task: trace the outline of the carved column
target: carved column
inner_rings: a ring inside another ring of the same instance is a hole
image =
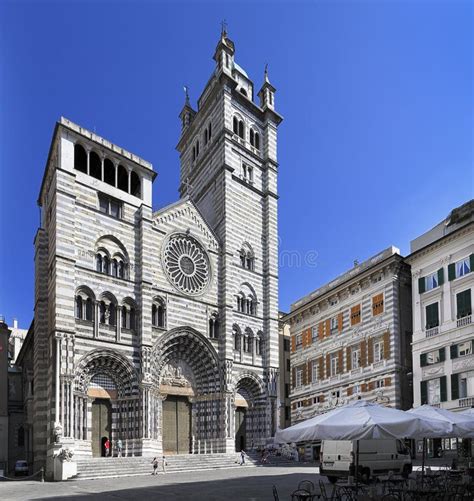
[[[100,321],[99,306],[99,301],[96,300],[94,303],[94,338],[98,338],[99,336],[99,325]]]

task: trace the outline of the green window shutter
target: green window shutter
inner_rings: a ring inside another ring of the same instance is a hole
[[[440,268],[437,273],[438,277],[438,285],[442,285],[444,282],[444,268]]]
[[[472,254],[469,256],[470,264],[470,271],[473,272],[474,270],[474,254]]]
[[[446,351],[444,347],[439,350],[439,356],[440,362],[444,362],[446,358]]]
[[[439,326],[439,318],[438,303],[432,303],[434,304],[427,305],[426,308],[426,329],[428,329]]]
[[[443,402],[447,401],[447,378],[446,376],[442,376],[440,379],[440,401]]]
[[[420,366],[423,367],[427,365],[427,354],[420,354]]]
[[[451,345],[450,348],[450,358],[453,359],[457,358],[458,352],[457,345]]]
[[[451,377],[451,400],[454,400],[459,398],[459,375],[457,374],[452,374]]]
[[[425,278],[423,277],[421,278],[419,278],[418,281],[419,294],[421,294],[425,292]]]
[[[427,385],[427,381],[421,381],[420,383],[421,401],[421,405],[427,404],[428,402],[428,396]]]
[[[448,265],[448,280],[451,281],[455,279],[456,278],[455,273],[455,265],[456,264],[452,263]]]
[[[472,290],[468,289],[462,292],[461,292],[456,295],[457,309],[457,318],[461,318],[471,314],[472,313],[471,304],[471,291]]]

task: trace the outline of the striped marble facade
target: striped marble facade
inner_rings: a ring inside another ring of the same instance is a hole
[[[152,207],[152,184],[156,175],[150,163],[62,117],[55,128],[39,198],[43,218],[35,239],[36,273],[34,340],[34,457],[36,466],[46,463],[52,448],[62,444],[74,449],[77,458],[92,456],[92,403],[96,397],[110,401],[112,420],[110,437],[113,446],[120,437],[126,456],[162,453],[162,408],[168,394],[187,398],[192,408],[192,452],[235,451],[235,411],[238,406],[246,407],[246,444],[257,445],[273,434],[277,424],[278,332],[278,287],[276,130],[281,118],[274,109],[274,90],[266,74],[258,105],[253,102],[253,84],[234,60],[234,46],[224,31],[215,52],[216,67],[194,111],[188,100],[181,114],[183,125],[178,148],[181,160],[181,200],[155,212]],[[234,133],[235,115],[246,122],[241,135]]]

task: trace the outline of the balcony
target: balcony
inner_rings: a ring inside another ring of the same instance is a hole
[[[457,319],[457,326],[458,328],[466,326],[472,323],[472,315],[470,315]]]
[[[428,338],[435,336],[439,334],[439,327],[438,326],[428,329],[427,328],[425,334],[427,339]]]
[[[474,406],[474,397],[465,397],[467,398],[463,398],[459,399],[459,407],[462,408],[472,408],[470,407]]]
[[[385,364],[385,360],[381,360],[377,362],[374,362],[373,365],[373,369],[377,369],[383,367]]]

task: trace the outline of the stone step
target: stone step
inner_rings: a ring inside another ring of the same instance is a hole
[[[124,458],[101,458],[81,459],[77,460],[78,473],[77,480],[99,478],[106,478],[128,476],[150,475],[153,472],[151,462],[153,458],[133,457],[128,457]],[[221,454],[191,455],[175,455],[166,457],[167,464],[166,471],[175,473],[177,472],[196,471],[214,469],[231,468],[240,466],[238,462],[239,456],[236,454]],[[247,466],[257,466],[251,457],[247,459]],[[159,458],[160,464],[158,471],[161,472],[161,458]]]

